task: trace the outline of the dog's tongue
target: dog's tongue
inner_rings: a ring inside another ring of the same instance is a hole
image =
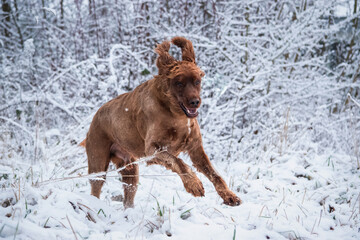
[[[188,110],[190,114],[194,114],[198,111],[195,109],[188,109]]]
[[[189,118],[193,118],[197,116],[198,115],[197,108],[188,108],[181,103],[179,103],[180,106],[183,111]]]

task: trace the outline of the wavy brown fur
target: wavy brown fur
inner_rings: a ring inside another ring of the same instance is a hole
[[[185,61],[194,62],[195,64],[195,55],[193,47],[192,42],[182,37],[174,37],[171,42],[182,49],[182,60]]]
[[[170,41],[165,41],[158,45],[155,50],[158,55],[156,62],[159,72],[154,78],[140,85],[131,92],[123,94],[103,105],[95,114],[86,138],[80,145],[86,147],[88,159],[88,173],[105,172],[111,160],[118,168],[126,167],[119,172],[123,175],[124,189],[124,207],[133,207],[139,179],[139,169],[137,164],[128,165],[145,156],[154,156],[147,164],[159,164],[178,174],[182,181],[186,190],[194,196],[204,196],[204,189],[202,184],[190,167],[177,157],[181,151],[188,153],[195,167],[213,183],[217,192],[223,198],[224,203],[232,206],[239,205],[241,201],[227,186],[225,182],[213,167],[202,146],[200,130],[196,117],[198,113],[197,110],[201,103],[200,95],[201,85],[201,78],[205,75],[195,63],[195,56],[192,44],[189,40],[181,37],[174,37],[171,42],[182,49],[182,61],[178,61],[169,55]],[[91,194],[99,198],[104,181],[91,180]]]

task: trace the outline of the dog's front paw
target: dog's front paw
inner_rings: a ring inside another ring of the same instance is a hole
[[[193,196],[197,197],[201,197],[205,195],[205,191],[202,182],[196,177],[197,178],[192,178],[184,182],[184,186],[187,192],[191,193]]]
[[[230,192],[225,193],[222,197],[224,201],[224,204],[231,206],[237,206],[241,204],[242,202],[240,198],[238,197],[233,193],[229,191]]]

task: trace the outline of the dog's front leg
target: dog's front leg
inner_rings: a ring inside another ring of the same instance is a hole
[[[235,195],[228,187],[226,183],[213,167],[208,157],[205,153],[203,148],[201,145],[188,151],[188,152],[193,163],[197,170],[204,174],[213,184],[217,192],[224,201],[225,205],[236,206],[241,204],[240,198]]]
[[[166,151],[155,152],[155,148],[151,149],[151,148],[146,152],[147,156],[155,155],[153,156],[155,157],[147,162],[148,165],[157,164],[161,165],[174,172],[178,174],[182,181],[187,192],[191,193],[193,196],[197,197],[204,196],[204,189],[202,183],[188,165],[187,165],[180,159]]]

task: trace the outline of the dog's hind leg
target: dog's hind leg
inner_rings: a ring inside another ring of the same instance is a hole
[[[139,168],[138,164],[134,164],[135,158],[123,148],[119,144],[113,143],[110,148],[111,154],[111,160],[117,167],[122,176],[122,181],[124,184],[124,199],[123,203],[125,208],[134,207],[134,201],[135,195],[137,191],[137,187],[139,180]]]
[[[111,160],[117,167],[118,168],[124,168],[119,171],[121,173],[124,190],[124,198],[123,203],[125,208],[130,208],[134,207],[134,199],[137,191],[137,187],[139,180],[139,166],[136,164],[131,164],[136,160],[132,157],[130,157],[130,159],[125,160],[121,158],[114,156],[112,156]]]
[[[86,141],[86,150],[88,158],[88,173],[91,174],[101,172],[105,172],[99,176],[93,177],[97,179],[90,179],[91,189],[91,194],[98,198],[100,197],[101,189],[105,181],[106,176],[106,172],[108,168],[110,160],[110,147],[111,143],[109,140],[88,134]]]

